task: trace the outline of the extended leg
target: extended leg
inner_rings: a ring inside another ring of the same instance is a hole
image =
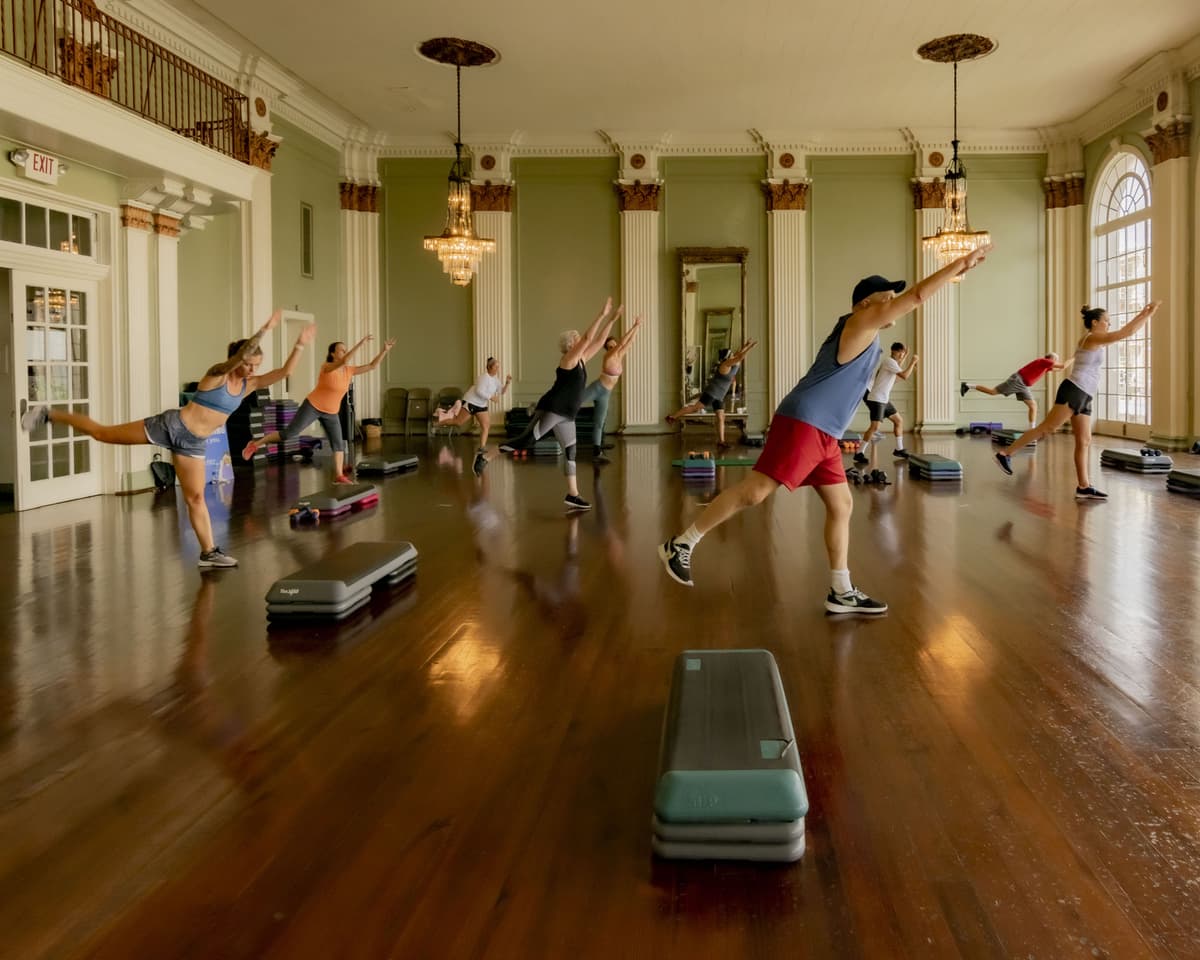
[[[199,542],[202,554],[211,552],[215,547],[212,533],[210,517],[207,508],[204,495],[206,480],[206,461],[199,458],[175,455],[172,460],[182,488],[190,522]]]

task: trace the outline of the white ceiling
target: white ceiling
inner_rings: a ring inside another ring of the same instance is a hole
[[[437,137],[453,129],[454,71],[419,58],[414,46],[434,36],[460,36],[489,43],[503,58],[492,67],[464,71],[464,140],[505,139],[514,132],[573,140],[605,130],[731,135],[757,130],[815,131],[947,127],[951,112],[951,68],[918,61],[913,50],[927,39],[957,31],[990,35],[1000,46],[989,58],[960,67],[960,126],[992,129],[1046,126],[1074,119],[1118,89],[1120,76],[1158,52],[1178,47],[1200,32],[1200,3],[1195,0],[950,0],[600,0],[397,0],[199,0],[204,7],[290,71],[377,130],[401,139]]]

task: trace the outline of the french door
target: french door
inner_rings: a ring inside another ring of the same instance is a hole
[[[49,405],[51,409],[93,415],[98,363],[97,284],[93,281],[65,280],[49,275],[12,271],[13,352],[19,362],[14,367],[15,412],[19,418],[30,406]],[[28,434],[18,429],[16,439],[17,480],[14,493],[16,509],[23,510],[101,493],[100,457],[96,442],[65,425],[50,423]]]

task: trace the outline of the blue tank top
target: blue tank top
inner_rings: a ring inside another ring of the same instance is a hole
[[[236,396],[230,393],[225,382],[212,389],[202,391],[197,390],[192,398],[192,402],[230,416],[241,404],[246,392],[247,381],[244,379],[242,392]]]
[[[778,406],[777,414],[807,423],[837,439],[842,437],[866,391],[881,357],[882,350],[877,336],[858,356],[843,364],[837,362],[841,334],[850,315],[841,317],[821,347],[810,369]]]

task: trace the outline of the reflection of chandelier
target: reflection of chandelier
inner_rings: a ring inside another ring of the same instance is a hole
[[[474,66],[494,60],[495,52],[479,44],[448,38],[425,42],[420,49],[423,54],[442,63],[453,63],[456,68],[457,98],[457,130],[455,144],[456,156],[448,177],[449,182],[446,225],[441,235],[424,237],[424,249],[436,252],[445,273],[449,274],[453,283],[459,286],[469,285],[484,253],[494,251],[496,247],[495,240],[478,237],[474,232],[471,205],[471,186],[462,156],[461,127],[461,70],[463,66]],[[478,48],[487,52],[487,59],[480,59]]]
[[[958,35],[953,37],[940,38],[922,46],[917,52],[922,58],[943,62],[952,62],[954,71],[954,114],[952,147],[954,151],[944,179],[944,215],[942,225],[933,236],[923,237],[922,242],[926,250],[934,252],[940,267],[989,243],[991,235],[986,231],[971,231],[967,213],[967,185],[965,169],[958,155],[959,142],[957,131],[957,70],[959,61],[977,58],[991,52],[995,45],[987,38],[974,35]]]

